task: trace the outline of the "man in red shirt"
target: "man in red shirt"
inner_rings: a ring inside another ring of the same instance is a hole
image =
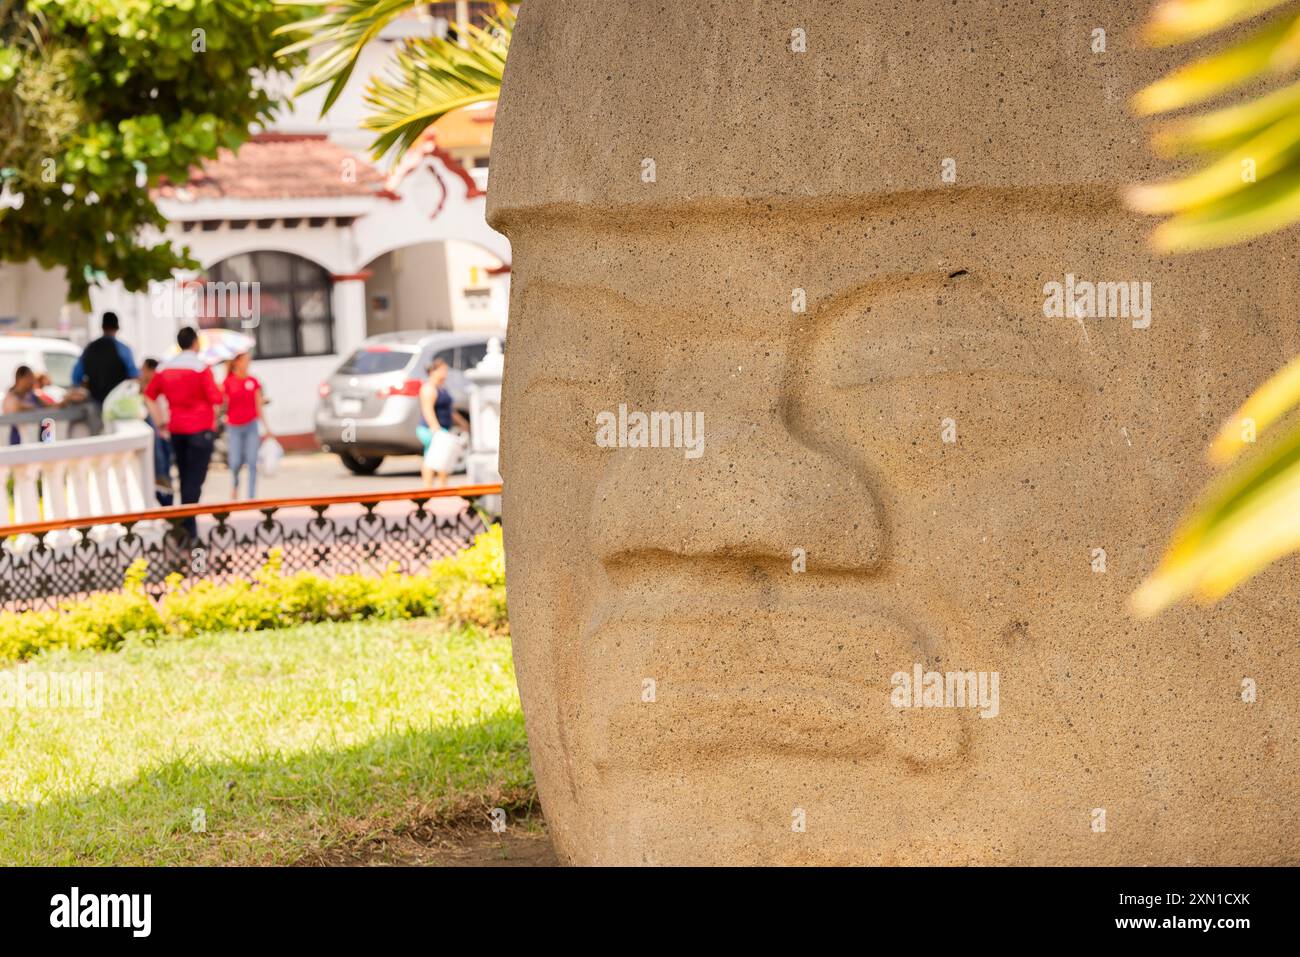
[[[209,465],[215,440],[215,408],[223,401],[210,369],[199,357],[198,333],[187,325],[178,332],[177,339],[180,353],[162,364],[149,382],[144,393],[153,421],[159,425],[159,435],[165,440],[170,439],[179,477],[181,504],[198,503]],[[156,401],[160,394],[167,399],[168,416],[163,416]],[[195,520],[189,517],[184,524],[192,537],[197,534]]]

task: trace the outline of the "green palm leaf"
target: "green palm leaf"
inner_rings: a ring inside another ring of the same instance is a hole
[[[362,49],[379,35],[383,28],[404,13],[423,5],[415,0],[344,0],[330,4],[325,13],[283,27],[276,31],[276,35],[300,35],[301,38],[278,51],[277,56],[290,57],[302,51],[324,46],[326,51],[312,59],[300,76],[294,95],[301,95],[328,83],[329,88],[321,110],[322,117],[330,109],[344,89],[354,70]],[[319,0],[279,0],[280,5],[319,9]]]
[[[401,154],[409,149],[426,129],[447,113],[472,104],[495,100],[499,95],[514,18],[508,8],[501,8],[498,19],[490,21],[486,29],[470,25],[466,31],[466,46],[441,38],[422,39],[410,42],[398,55],[394,66],[386,76],[373,78],[364,98],[373,111],[363,125],[379,134],[371,149],[377,159],[394,148]]]
[[[1300,112],[1300,82],[1296,82],[1259,98],[1204,114],[1189,117],[1172,122],[1157,130],[1153,137],[1153,145],[1160,155],[1171,158],[1185,155],[1215,153],[1232,149],[1264,128],[1287,116]]]
[[[1252,240],[1300,222],[1300,166],[1293,165],[1276,175],[1255,183],[1224,198],[1166,221],[1153,233],[1152,242],[1156,249],[1181,252],[1219,248]]]
[[[1300,154],[1300,112],[1279,121],[1230,151],[1195,174],[1170,183],[1137,187],[1130,191],[1128,198],[1131,206],[1143,212],[1164,214],[1185,211],[1210,204],[1237,193],[1254,192],[1259,181],[1287,168]],[[1248,179],[1242,176],[1248,162],[1255,176]]]
[[[371,151],[377,159],[395,149],[403,152],[411,147],[425,130],[445,114],[463,106],[497,99],[515,16],[503,1],[485,27],[466,25],[460,43],[437,37],[408,40],[385,75],[371,78],[364,98],[373,111],[362,124],[378,134]],[[420,5],[412,0],[344,0],[329,7],[323,14],[312,16],[276,32],[300,37],[277,53],[287,57],[308,49],[324,48],[302,72],[295,93],[299,95],[328,84],[328,91],[322,106],[322,116],[333,106],[354,72],[360,53],[390,22]],[[318,0],[279,0],[282,4],[318,8]]]
[[[1230,472],[1204,495],[1180,527],[1159,567],[1134,593],[1131,604],[1139,615],[1153,615],[1188,594],[1208,603],[1219,599],[1274,560],[1300,548],[1300,423],[1279,442],[1241,468]]]

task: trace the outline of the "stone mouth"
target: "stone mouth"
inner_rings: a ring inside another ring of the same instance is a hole
[[[580,734],[588,735],[597,766],[635,768],[698,765],[737,754],[901,761],[915,770],[950,766],[967,752],[968,722],[957,711],[903,712],[890,704],[891,674],[935,661],[936,635],[894,602],[869,603],[859,582],[829,582],[805,595],[789,594],[786,582],[689,577],[686,569],[659,565],[655,573],[621,581],[596,608],[583,631]]]

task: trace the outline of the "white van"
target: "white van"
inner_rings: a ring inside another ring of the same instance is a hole
[[[38,372],[45,372],[51,377],[51,387],[47,390],[54,399],[61,399],[72,384],[71,373],[82,350],[68,340],[46,337],[5,334],[0,336],[0,397],[13,386],[15,372],[19,366],[26,365]],[[67,422],[59,422],[54,432],[59,439],[70,437]],[[34,441],[34,436],[27,434],[36,427],[22,426],[20,431],[25,441]],[[0,445],[8,443],[10,430],[6,426],[0,433]],[[83,434],[87,428],[84,422],[73,428],[72,435]]]
[[[0,395],[13,385],[15,370],[22,365],[27,365],[35,371],[48,373],[53,386],[57,388],[59,397],[71,386],[71,373],[82,349],[63,339],[8,334],[0,336]]]

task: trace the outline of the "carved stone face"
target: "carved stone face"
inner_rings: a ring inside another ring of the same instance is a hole
[[[518,676],[543,808],[560,854],[577,863],[1258,863],[1298,856],[1294,691],[1300,678],[1293,577],[1275,568],[1214,612],[1178,611],[1151,623],[1134,623],[1124,605],[1205,474],[1199,464],[1205,438],[1259,379],[1300,344],[1264,306],[1296,291],[1268,262],[1282,247],[1203,260],[1155,261],[1141,247],[1147,225],[1127,218],[1106,189],[936,188],[851,201],[722,199],[641,204],[511,205],[525,190],[507,177],[496,204],[513,243],[514,275],[503,409],[502,463],[510,614]],[[1045,316],[1046,286],[1077,280],[1151,282],[1153,321]],[[597,441],[619,410],[703,418],[703,451]],[[899,688],[917,673],[972,673],[985,700],[933,707],[900,706]],[[522,168],[506,110],[507,170]],[[1241,700],[1245,678],[1262,689],[1253,704]]]

